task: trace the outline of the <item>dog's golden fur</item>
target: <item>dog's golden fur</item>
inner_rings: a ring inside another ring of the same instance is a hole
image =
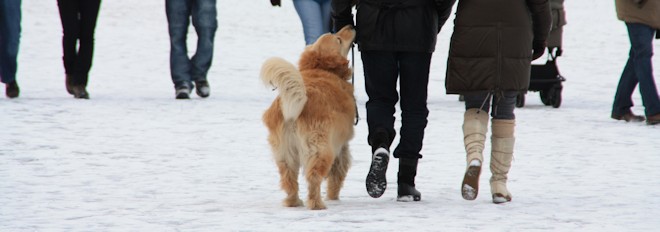
[[[353,122],[356,112],[353,86],[349,82],[352,72],[348,65],[347,54],[356,32],[348,26],[335,34],[324,34],[313,44],[306,47],[299,60],[299,71],[290,63],[280,58],[271,58],[262,65],[261,76],[264,83],[272,85],[279,90],[279,95],[263,115],[263,120],[269,131],[268,139],[281,177],[281,186],[287,195],[283,204],[288,207],[304,206],[298,194],[298,178],[300,167],[304,169],[304,175],[308,183],[308,199],[306,204],[309,209],[326,209],[325,205],[321,198],[320,186],[323,179],[327,179],[327,200],[337,200],[351,162],[348,142],[353,136]]]

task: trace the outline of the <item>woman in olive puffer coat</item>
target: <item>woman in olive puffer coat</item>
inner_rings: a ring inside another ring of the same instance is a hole
[[[511,165],[514,143],[514,135],[515,117],[513,112],[517,93],[528,91],[531,61],[541,56],[544,52],[551,23],[550,9],[548,0],[458,0],[454,31],[451,39],[446,80],[446,90],[448,94],[464,94],[466,109],[463,126],[464,142],[467,159],[467,168],[461,188],[462,197],[467,200],[473,200],[477,197],[479,176],[483,159],[482,154],[486,137],[490,106],[493,105],[492,115],[491,158],[490,167],[492,174],[490,181],[493,203],[502,203],[511,201],[511,195],[506,187],[507,175]]]

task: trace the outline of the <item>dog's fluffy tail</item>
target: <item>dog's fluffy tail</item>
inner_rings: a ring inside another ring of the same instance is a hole
[[[264,84],[272,86],[279,90],[280,104],[282,111],[285,120],[296,120],[302,111],[307,100],[306,92],[303,80],[301,75],[294,65],[284,59],[275,57],[265,61],[261,69],[261,78]]]

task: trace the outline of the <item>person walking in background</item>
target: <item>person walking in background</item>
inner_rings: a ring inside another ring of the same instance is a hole
[[[625,22],[628,32],[631,47],[628,60],[625,66],[616,91],[613,104],[611,117],[616,120],[621,120],[637,122],[641,122],[645,120],[645,116],[635,115],[631,110],[633,104],[632,95],[635,88],[639,83],[639,90],[645,110],[646,122],[649,125],[654,125],[660,123],[660,101],[653,74],[652,67],[653,45],[653,37],[660,38],[660,5],[660,1],[656,0],[616,0],[615,2],[617,15],[619,19]]]
[[[86,89],[92,64],[94,45],[94,34],[98,16],[101,0],[57,0],[63,31],[63,37],[62,41],[63,51],[63,62],[65,70],[65,83],[67,91],[76,98],[83,99],[89,99],[89,94]]]
[[[293,4],[295,8],[303,26],[304,37],[306,45],[312,44],[323,34],[330,32],[331,26],[331,0],[293,0]],[[271,0],[271,4],[274,6],[281,6],[281,0]]]
[[[417,172],[418,160],[422,158],[421,151],[428,114],[427,102],[430,62],[436,45],[437,35],[449,16],[455,0],[394,0],[390,1],[360,0],[357,4],[357,14],[356,19],[357,43],[360,50],[365,76],[365,88],[369,98],[366,104],[369,135],[367,139],[372,148],[372,161],[366,180],[366,190],[371,197],[378,198],[384,193],[387,184],[386,175],[389,159],[390,147],[396,134],[394,127],[395,119],[395,106],[400,97],[401,118],[400,141],[393,153],[394,158],[399,158],[397,201],[421,201],[421,194],[415,187],[415,179]],[[353,25],[352,0],[332,0],[332,12],[335,32],[347,25]],[[396,92],[398,79],[400,92]]]
[[[454,31],[451,39],[445,84],[447,94],[463,94],[466,109],[462,128],[467,161],[467,167],[461,187],[461,192],[464,199],[473,200],[477,198],[479,177],[483,160],[483,151],[488,129],[489,113],[492,103],[492,126],[490,167],[492,174],[490,182],[493,203],[511,202],[512,196],[506,185],[513,155],[515,118],[514,111],[517,94],[528,90],[530,78],[531,61],[543,55],[546,47],[546,41],[551,25],[551,18],[548,0],[459,0],[456,14]]]
[[[563,26],[567,24],[566,19],[566,15],[563,4],[564,0],[550,0],[550,5],[552,20],[552,24],[550,32],[547,39],[547,46],[550,52],[555,48],[557,48],[556,55],[561,57],[562,51]]]
[[[15,98],[19,96],[20,90],[16,80],[17,66],[17,58],[19,46],[21,29],[20,25],[21,21],[21,0],[0,0],[0,76],[2,83],[5,83],[6,87],[6,96],[9,98]]]
[[[171,48],[170,53],[170,68],[172,80],[174,84],[176,99],[189,99],[192,89],[197,87],[196,92],[198,96],[205,98],[210,95],[210,87],[207,78],[208,71],[212,63],[215,33],[217,29],[217,19],[216,0],[165,0]],[[198,38],[196,51],[192,58],[189,59],[187,45],[187,36],[191,18]]]

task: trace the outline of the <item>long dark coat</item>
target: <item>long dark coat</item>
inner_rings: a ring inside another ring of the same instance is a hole
[[[355,26],[357,33],[356,41],[361,51],[377,50],[382,51],[434,52],[437,35],[441,27],[448,18],[455,0],[359,0],[357,7],[356,24],[353,23],[352,6],[352,0],[332,0],[332,13],[335,31],[340,29],[347,25]]]
[[[551,18],[548,0],[459,0],[456,14],[454,31],[451,38],[450,47],[445,85],[447,94],[459,94],[490,91],[498,92],[505,91],[526,91],[529,86],[530,70],[533,40],[546,41],[551,25]]]

